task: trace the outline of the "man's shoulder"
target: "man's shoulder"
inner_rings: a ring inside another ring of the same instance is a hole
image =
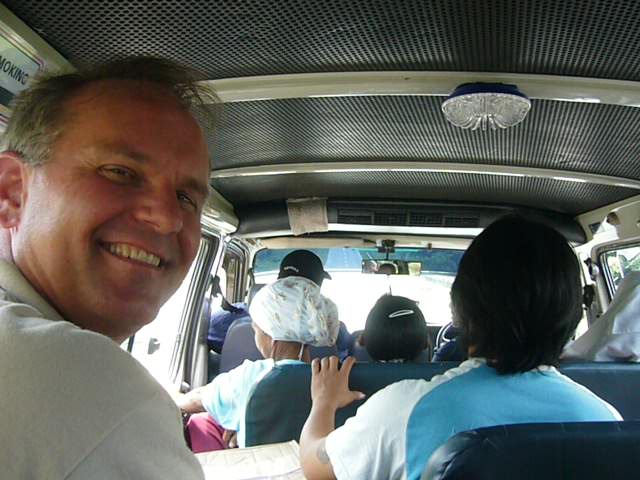
[[[141,397],[152,397],[161,388],[145,368],[109,338],[95,332],[84,330],[69,322],[49,320],[38,315],[38,311],[25,304],[3,301],[0,304],[0,369],[7,379],[19,374],[24,380],[26,373],[37,391],[47,388],[50,393],[57,391],[64,392],[66,388],[72,388],[87,400],[93,394],[100,395],[109,393],[113,397],[116,393],[119,398],[137,403]],[[2,388],[11,388],[9,384]]]
[[[40,467],[48,472],[42,477],[50,477],[54,472],[68,472],[70,468],[87,458],[97,449],[117,450],[117,446],[102,445],[105,439],[111,438],[117,443],[122,442],[120,433],[123,428],[137,428],[150,436],[161,427],[153,422],[165,423],[173,441],[178,442],[180,435],[178,410],[169,396],[145,369],[115,342],[101,334],[81,329],[69,322],[48,320],[28,305],[0,301],[0,376],[3,380],[3,393],[0,397],[0,422],[3,426],[0,442],[4,447],[0,455],[0,463],[11,461],[17,472],[30,471]]]

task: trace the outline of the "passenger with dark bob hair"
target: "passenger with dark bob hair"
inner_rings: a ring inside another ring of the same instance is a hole
[[[451,295],[454,323],[461,328],[465,344],[471,346],[471,356],[486,358],[488,364],[501,374],[525,372],[542,365],[557,365],[562,350],[575,331],[582,314],[582,290],[579,264],[576,256],[562,236],[553,229],[532,223],[519,217],[507,217],[495,223],[473,242],[461,260],[457,274],[451,289]]]
[[[370,357],[376,361],[389,361],[394,362],[415,361],[419,354],[428,347],[428,332],[424,316],[415,301],[405,297],[386,294],[380,297],[367,316],[365,327],[359,341],[366,349]]]
[[[419,479],[432,453],[456,433],[496,425],[549,422],[615,421],[622,419],[615,409],[587,389],[560,373],[555,367],[563,347],[575,329],[581,315],[581,288],[578,261],[563,237],[550,227],[516,216],[506,216],[487,227],[472,243],[463,256],[451,293],[454,321],[461,325],[470,359],[430,380],[404,380],[378,391],[341,427],[335,429],[334,417],[337,409],[363,398],[363,394],[349,390],[349,374],[354,362],[348,358],[340,369],[336,357],[312,362],[312,409],[301,436],[300,451],[305,477],[310,480],[354,478]]]

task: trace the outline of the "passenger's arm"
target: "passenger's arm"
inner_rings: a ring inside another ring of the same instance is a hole
[[[312,407],[310,414],[303,428],[300,441],[300,458],[305,477],[309,480],[332,480],[336,478],[325,446],[326,438],[335,428],[335,415],[337,410],[353,402],[365,398],[363,393],[349,390],[349,374],[355,361],[351,356],[347,358],[340,369],[338,369],[338,358],[334,356],[320,360],[314,359],[311,365],[312,375],[311,387]]]
[[[204,407],[202,403],[202,391],[204,387],[200,387],[193,390],[183,395],[180,395],[174,399],[176,403],[182,412],[193,414],[194,413],[199,413],[205,411]]]

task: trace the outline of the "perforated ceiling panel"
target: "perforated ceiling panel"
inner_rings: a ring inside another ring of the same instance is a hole
[[[636,0],[439,0],[373,1],[369,0],[225,1],[177,1],[169,0],[116,2],[86,0],[46,2],[31,0],[4,0],[5,4],[65,56],[74,61],[95,62],[134,53],[151,53],[179,60],[203,70],[211,78],[290,73],[366,70],[458,70],[554,74],[640,80],[640,9]]]
[[[388,97],[349,97],[250,102],[226,105],[221,126],[215,138],[212,154],[215,169],[272,163],[337,161],[414,160],[480,163],[561,169],[640,179],[640,109],[619,106],[534,100],[530,114],[520,125],[509,129],[494,131],[468,131],[451,126],[442,115],[440,107],[443,100],[439,97],[392,96]]]
[[[393,172],[356,172],[344,173],[301,174],[257,177],[242,177],[214,180],[214,187],[235,204],[240,205],[286,198],[321,196],[332,198],[375,198],[414,199],[492,203],[533,207],[571,214],[576,214],[635,195],[636,191],[622,188],[559,181],[555,180],[517,177],[496,177],[483,175]]]
[[[372,1],[368,0],[284,1],[129,1],[125,2],[8,0],[4,3],[55,48],[75,63],[102,61],[137,53],[154,54],[178,60],[202,70],[210,79],[271,74],[381,70],[466,71],[529,73],[583,76],[640,81],[640,2],[623,0],[440,0]],[[218,129],[207,133],[215,169],[267,164],[342,161],[419,160],[538,167],[625,177],[640,180],[640,108],[533,100],[532,112],[522,124],[504,131],[468,132],[450,126],[440,113],[442,98],[398,96],[283,100],[229,104]],[[636,194],[630,189],[536,179],[449,174],[351,173],[219,179],[213,182],[229,200],[238,205],[297,196],[364,197],[506,203],[573,213],[582,212]]]

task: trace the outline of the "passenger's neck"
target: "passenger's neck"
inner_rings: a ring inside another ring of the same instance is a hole
[[[299,359],[307,363],[310,362],[309,346],[304,346],[302,358],[299,358],[302,343],[286,341],[274,341],[272,346],[271,357],[276,361],[288,359],[297,360]]]

